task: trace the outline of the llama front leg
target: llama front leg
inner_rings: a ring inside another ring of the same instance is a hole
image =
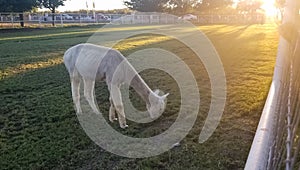
[[[80,91],[79,93],[80,85],[80,81],[79,77],[71,77],[70,80],[71,78],[71,83],[72,95],[73,101],[75,105],[77,114],[81,114],[82,112],[82,110],[80,104]]]
[[[125,116],[124,109],[122,101],[121,93],[119,87],[115,86],[111,86],[111,95],[113,103],[118,114],[119,123],[121,128],[123,128],[123,129],[128,127],[128,124],[127,126]]]
[[[84,78],[84,95],[85,97],[92,109],[96,114],[100,114],[99,109],[98,111],[97,107],[95,103],[94,94],[94,89],[95,81],[91,80],[87,78]]]
[[[116,112],[114,105],[111,93],[111,83],[109,82],[107,82],[108,89],[110,93],[109,101],[110,101],[109,117],[109,119],[111,122],[115,122],[114,121],[118,119],[115,117]]]
[[[111,122],[115,122],[114,121],[118,119],[115,117],[116,112],[115,114],[116,111],[113,103],[113,101],[111,95],[109,98],[110,104],[109,115],[109,119]]]

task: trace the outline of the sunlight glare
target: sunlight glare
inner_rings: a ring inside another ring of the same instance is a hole
[[[275,0],[263,0],[262,10],[263,9],[264,9],[266,14],[266,16],[268,16],[272,17],[277,15],[277,10],[275,6]]]

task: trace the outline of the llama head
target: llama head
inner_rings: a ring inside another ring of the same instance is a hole
[[[155,90],[155,91],[150,93],[149,98],[149,102],[151,102],[147,105],[147,109],[150,114],[150,116],[152,119],[157,118],[164,112],[166,105],[166,97],[170,94],[168,93],[162,96],[157,95],[159,94],[159,90]]]

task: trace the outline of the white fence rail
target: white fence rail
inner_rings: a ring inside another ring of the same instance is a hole
[[[123,15],[113,14],[107,16],[102,14],[98,14],[76,13],[64,13],[54,14],[54,15],[50,13],[1,13],[0,11],[0,27],[18,27],[20,24],[20,22],[24,22],[27,25],[37,25],[40,27],[46,26],[50,24],[54,21],[54,23],[58,25],[63,26],[66,24],[82,24],[101,23],[105,23],[110,22],[110,20],[115,18],[119,18]],[[21,18],[20,14],[23,14],[23,21]]]
[[[54,23],[59,26],[63,26],[67,24],[86,24],[103,23],[107,23],[132,24],[172,24],[185,21],[176,16],[172,15],[157,13],[140,13],[128,15],[120,14],[113,14],[91,13],[59,13],[54,15]],[[50,13],[0,13],[0,27],[19,27],[20,22],[24,22],[26,26],[34,25],[40,27],[51,25],[53,21],[53,15]],[[244,15],[199,15],[189,21],[199,24],[248,24],[259,23],[261,24],[265,22],[265,18],[264,15]],[[21,14],[23,14],[23,19],[21,19]]]

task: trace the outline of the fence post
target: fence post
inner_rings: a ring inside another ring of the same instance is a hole
[[[9,14],[11,15],[11,23],[13,28],[14,28],[14,24],[13,13]]]
[[[61,26],[61,27],[65,26],[63,24],[63,17],[61,12],[60,14]]]
[[[40,17],[38,22],[39,24],[39,28],[41,28],[41,18]]]
[[[81,13],[79,13],[79,19],[80,25],[82,25],[81,22]]]
[[[133,16],[132,21],[133,23],[131,24],[135,24],[135,14],[133,14],[132,18]]]

